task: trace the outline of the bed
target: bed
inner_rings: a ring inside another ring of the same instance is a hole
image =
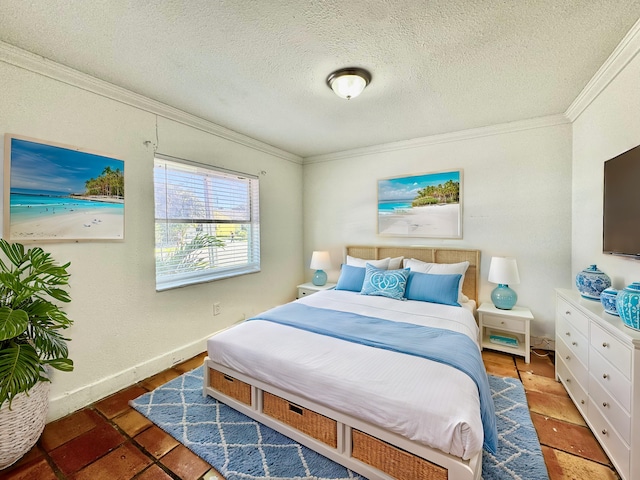
[[[487,418],[495,419],[492,400],[485,389],[486,376],[478,348],[478,329],[474,317],[479,283],[479,251],[420,247],[395,247],[351,246],[346,248],[347,266],[343,265],[338,289],[319,292],[266,312],[211,337],[207,344],[203,394],[211,396],[280,432],[371,480],[408,479],[477,480],[481,478],[482,449],[495,444],[495,425],[488,425]],[[403,300],[384,294],[363,295],[347,281],[347,272],[361,274],[364,268],[366,275],[364,285],[370,285],[373,277],[387,279],[402,274],[407,282]],[[449,287],[446,296],[422,299],[419,280],[432,282],[435,275],[417,273],[424,265],[442,267],[437,282],[461,280],[447,268],[469,262],[454,301]],[[423,351],[427,343],[437,350],[456,352],[451,359],[434,358],[430,347]],[[398,267],[384,272],[386,259],[401,261]],[[467,365],[451,364],[468,360],[478,371],[470,372]],[[404,265],[412,266],[415,273],[409,278]],[[400,325],[407,332],[395,334]]]

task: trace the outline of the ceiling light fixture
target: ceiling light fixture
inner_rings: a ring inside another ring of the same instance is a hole
[[[338,70],[330,74],[327,78],[327,85],[340,97],[348,100],[356,97],[361,94],[364,89],[371,81],[371,75],[368,71],[361,68],[353,67]]]

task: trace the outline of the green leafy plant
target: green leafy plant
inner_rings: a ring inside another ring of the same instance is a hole
[[[67,270],[70,264],[57,265],[50,255],[38,247],[27,250],[19,243],[11,244],[0,238],[0,250],[4,253],[5,259],[0,258],[0,407],[7,401],[10,407],[12,399],[20,393],[27,392],[40,381],[49,381],[47,373],[48,366],[63,371],[73,371],[73,361],[68,358],[67,338],[62,335],[61,331],[71,326],[73,322],[55,302],[70,303],[70,297],[63,287],[68,285],[69,274]]]

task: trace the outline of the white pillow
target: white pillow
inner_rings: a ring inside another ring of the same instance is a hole
[[[405,267],[410,268],[412,272],[435,274],[459,274],[462,276],[459,286],[458,303],[465,303],[469,300],[467,296],[462,293],[462,288],[464,281],[465,274],[469,266],[469,262],[467,261],[457,263],[449,264],[430,263],[411,258],[405,262]]]
[[[389,268],[390,256],[384,259],[378,260],[368,260],[355,257],[350,257],[352,256],[347,255],[346,264],[349,265],[364,268],[366,268],[366,264],[368,263],[373,266],[380,269],[385,269],[385,270]]]
[[[401,257],[395,257],[390,259],[388,267],[389,270],[394,270],[401,269],[402,267],[404,256],[399,256]]]

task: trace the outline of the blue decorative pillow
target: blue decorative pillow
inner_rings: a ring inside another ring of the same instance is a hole
[[[405,295],[406,299],[456,306],[460,306],[458,300],[459,284],[462,278],[461,274],[434,274],[411,272],[408,277]]]
[[[357,267],[345,264],[342,264],[340,275],[335,290],[343,290],[359,292],[361,291],[365,277],[366,269],[361,267]]]
[[[368,295],[383,296],[400,300],[404,300],[404,295],[410,270],[409,269],[389,270],[385,270],[377,268],[367,263],[366,266],[366,272],[362,289],[360,293],[364,295]]]

